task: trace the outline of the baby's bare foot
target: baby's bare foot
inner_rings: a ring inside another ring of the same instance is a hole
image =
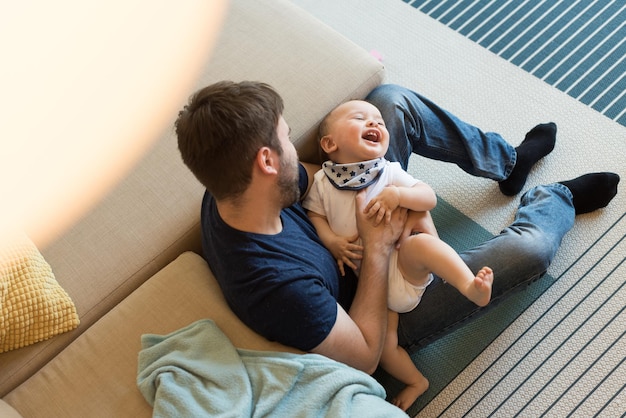
[[[408,385],[401,391],[395,397],[392,402],[394,405],[405,411],[415,402],[417,398],[423,394],[429,387],[428,379],[424,378],[413,384]]]
[[[486,306],[490,301],[491,297],[491,293],[494,275],[492,269],[488,267],[483,267],[478,273],[474,279],[474,283],[473,290],[469,298],[471,300],[479,306]]]

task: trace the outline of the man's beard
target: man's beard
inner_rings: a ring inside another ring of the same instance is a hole
[[[288,207],[296,203],[300,199],[300,194],[298,174],[298,165],[290,160],[288,161],[283,158],[280,165],[280,173],[278,181],[278,184],[282,206],[284,208]]]

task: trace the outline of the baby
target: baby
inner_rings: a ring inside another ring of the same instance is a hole
[[[414,178],[402,169],[399,163],[384,160],[389,144],[389,135],[379,110],[369,103],[362,101],[349,101],[338,106],[325,118],[320,127],[320,147],[330,160],[323,163],[322,169],[315,174],[313,185],[304,204],[321,240],[337,260],[342,276],[346,266],[352,268],[358,276],[362,248],[358,235],[355,214],[355,197],[358,190],[365,189],[368,202],[365,210],[368,217],[375,218],[376,222],[389,221],[394,210],[399,207],[418,212],[428,212],[436,206],[436,195],[430,186]],[[489,267],[484,267],[475,275],[452,248],[434,235],[423,233],[406,238],[392,256],[389,267],[388,328],[380,364],[387,372],[406,385],[392,402],[405,411],[428,388],[429,382],[416,368],[406,351],[397,344],[398,313],[408,312],[416,307],[434,274],[452,285],[471,301],[480,306],[485,306],[490,302],[493,273]]]

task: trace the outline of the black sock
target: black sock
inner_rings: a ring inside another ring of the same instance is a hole
[[[594,210],[605,207],[613,198],[617,193],[617,188],[620,178],[618,174],[608,172],[590,173],[568,181],[559,182],[569,188],[573,195],[573,204],[577,215],[594,211]]]
[[[532,167],[542,158],[547,155],[553,150],[555,145],[557,128],[555,124],[551,123],[541,124],[536,126],[527,133],[523,142],[516,148],[517,156],[516,164],[508,178],[500,182],[499,186],[502,193],[508,196],[512,196],[519,193],[526,182],[529,173]]]

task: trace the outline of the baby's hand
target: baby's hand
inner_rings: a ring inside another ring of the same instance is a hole
[[[384,218],[386,223],[390,223],[392,212],[400,205],[400,193],[398,188],[392,185],[391,185],[384,188],[378,195],[371,199],[365,209],[365,212],[369,218],[376,216],[375,224],[379,224]]]
[[[358,240],[359,236],[356,235],[352,237],[347,237],[337,236],[329,246],[329,249],[337,261],[342,276],[345,276],[345,265],[355,270],[358,268],[352,260],[361,260],[363,248],[361,245],[354,244],[354,242]]]

